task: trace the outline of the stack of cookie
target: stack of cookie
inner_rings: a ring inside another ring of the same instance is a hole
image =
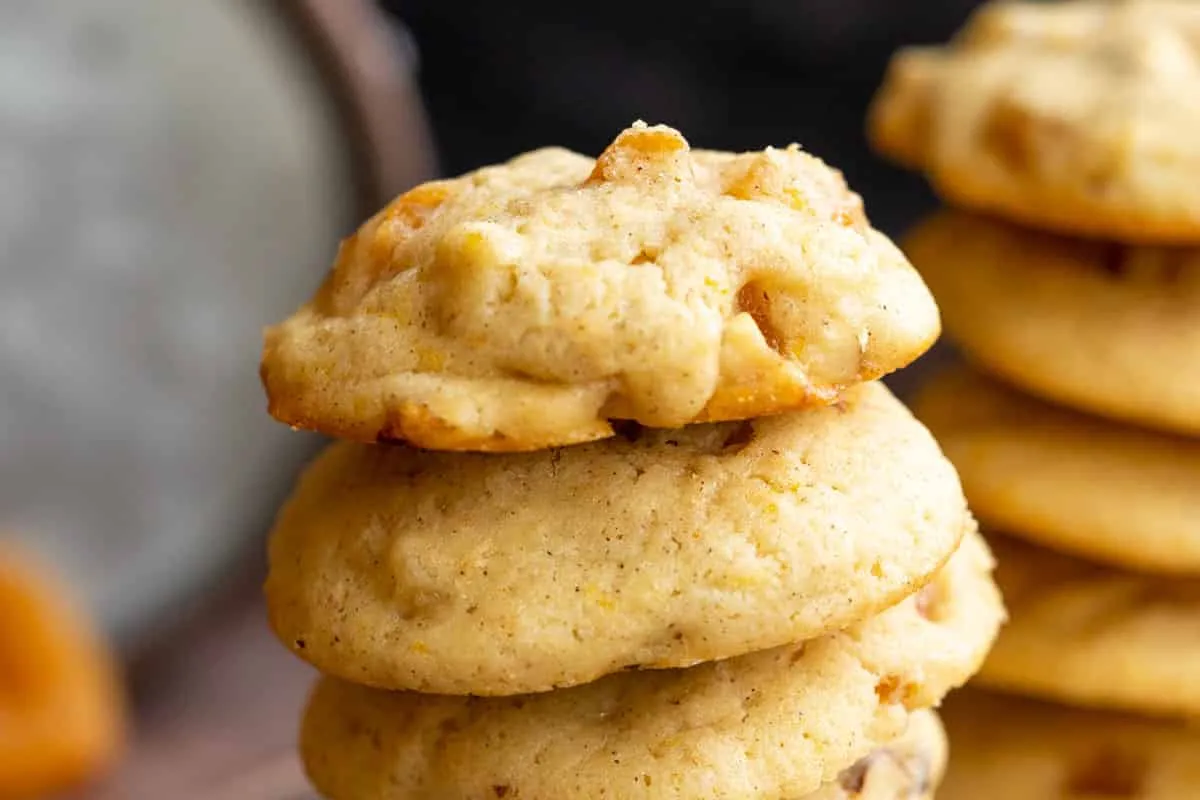
[[[284,643],[324,673],[306,711],[300,749],[311,780],[331,800],[426,798],[923,798],[933,795],[947,753],[933,705],[978,669],[1004,613],[954,469],[925,430],[876,379],[920,356],[940,332],[931,294],[898,250],[871,226],[839,174],[797,148],[740,154],[693,151],[676,130],[638,125],[623,132],[597,160],[557,149],[540,150],[463,177],[420,186],[394,201],[344,244],[331,273],[310,304],[267,333],[262,374],[276,418],[342,438],[313,464],[276,522],[266,589],[273,627]]]
[[[1200,4],[1185,0],[1081,1],[1052,4],[1004,3],[982,8],[948,49],[919,48],[899,53],[873,110],[872,131],[879,149],[926,172],[938,193],[967,211],[943,211],[914,232],[907,250],[940,301],[948,333],[974,368],[943,375],[918,399],[917,412],[941,439],[985,528],[1017,537],[994,541],[1000,561],[999,580],[1014,615],[980,676],[983,685],[1073,705],[1160,717],[1200,716],[1200,282]],[[1061,787],[1120,797],[1195,796],[1199,768],[1192,758],[1190,789],[1159,795],[1183,775],[1177,757],[1149,753],[1162,739],[1197,746],[1196,736],[1164,722],[1136,722],[1100,713],[1063,712],[1061,725],[1046,721],[1053,712],[1013,704],[1006,725],[1029,719],[1024,741],[1002,736],[995,752],[963,754],[956,764],[999,770],[1021,764],[1036,772],[1022,798],[1074,796]],[[1018,797],[1010,782],[974,785],[964,772],[960,797]],[[1029,759],[1037,741],[1046,745],[1041,757]],[[1097,778],[1096,762],[1110,764]]]

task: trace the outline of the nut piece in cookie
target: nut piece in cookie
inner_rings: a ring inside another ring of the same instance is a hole
[[[396,199],[343,244],[329,276],[312,301],[266,334],[261,371],[272,415],[289,424],[359,441],[400,440],[435,450],[523,451],[611,436],[611,420],[630,420],[652,427],[679,427],[692,422],[740,419],[834,402],[846,388],[905,366],[927,349],[941,330],[937,310],[925,286],[896,247],[872,227],[839,173],[797,147],[738,154],[693,150],[676,130],[639,124],[623,131],[597,160],[558,149],[544,149],[450,180],[422,185]]]
[[[922,711],[913,714],[904,734],[874,751],[840,773],[836,780],[800,800],[932,800],[945,770],[948,756],[948,741],[937,714],[932,711]]]

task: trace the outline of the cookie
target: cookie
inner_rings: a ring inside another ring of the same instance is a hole
[[[1074,709],[974,691],[955,693],[941,711],[954,747],[949,769],[937,796],[941,800],[1094,800],[1107,797],[1128,800],[1178,800],[1195,797],[1200,783],[1200,728],[1112,713]]]
[[[912,409],[930,428],[959,473],[973,512],[986,528],[1002,530],[1032,542],[1119,567],[1200,577],[1200,440],[1184,439],[1123,426],[1046,404],[962,367],[941,372],[916,395]]]
[[[301,735],[301,755],[315,787],[330,800],[403,800],[407,798],[508,798],[568,800],[572,798],[799,798],[838,778],[851,765],[903,732],[912,711],[929,707],[976,670],[999,624],[1003,608],[989,576],[991,559],[979,536],[971,535],[929,588],[854,628],[807,642],[686,669],[616,674],[585,686],[522,697],[474,698],[383,692],[324,677],[307,707]]]
[[[1081,706],[1124,710],[1152,715],[1200,716],[1200,579],[1174,579],[1120,572],[1007,539],[991,538],[999,565],[996,578],[1012,614],[978,678],[981,685]]]
[[[911,715],[907,730],[898,738],[873,751],[812,794],[804,795],[803,800],[933,800],[946,766],[948,747],[945,733],[936,713],[929,711],[917,711]]]
[[[797,147],[738,154],[692,150],[677,130],[639,124],[622,132],[597,161],[562,149],[544,149],[455,179],[422,185],[396,199],[341,246],[334,268],[312,301],[266,334],[261,370],[272,414],[285,423],[359,441],[400,440],[435,450],[527,451],[611,436],[613,419],[659,427],[746,418],[833,402],[848,387],[904,367],[928,348],[941,330],[936,305],[898,248],[868,224],[859,198],[835,171]]]
[[[1141,243],[1200,244],[1200,189],[1192,178],[1200,169],[1200,141],[1192,132],[1200,127],[1200,6],[1190,0],[1143,0],[1139,2],[1074,1],[1069,3],[993,2],[977,12],[949,46],[909,48],[896,55],[869,115],[868,130],[877,150],[924,172],[944,200],[1034,227],[1082,236]]]
[[[582,683],[621,669],[682,667],[812,638],[869,616],[917,589],[949,558],[970,520],[956,475],[930,435],[880,383],[852,388],[839,406],[748,421],[691,426],[682,430],[632,429],[605,441],[538,453],[497,455],[420,452],[409,448],[337,443],[316,461],[281,514],[271,540],[266,591],[273,628],[285,644],[326,673],[381,688],[453,694],[522,694]]]
[[[1035,395],[1097,415],[1170,432],[1200,436],[1200,382],[1195,377],[1200,357],[1200,249],[1135,248],[1086,242],[1031,232],[963,212],[942,212],[917,228],[906,241],[906,248],[939,300],[949,337],[980,367]]]
[[[64,586],[42,565],[10,544],[0,543],[0,797],[17,800],[48,797],[87,781],[112,766],[124,745],[125,719],[124,698],[113,657],[88,621],[72,603]]]

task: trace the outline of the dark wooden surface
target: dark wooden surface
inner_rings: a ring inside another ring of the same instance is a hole
[[[315,674],[276,643],[268,630],[257,586],[248,583],[183,626],[131,670],[133,733],[128,752],[115,773],[98,785],[72,795],[71,800],[310,800],[316,797],[305,782],[295,752],[299,715]]]

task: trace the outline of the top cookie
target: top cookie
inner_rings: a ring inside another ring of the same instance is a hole
[[[910,166],[925,170],[936,190],[952,203],[990,212],[1035,227],[1131,242],[1193,243],[1200,240],[1200,186],[1194,179],[1200,164],[1200,44],[1200,5],[1190,0],[1142,0],[1138,2],[1075,1],[1058,3],[996,2],[980,10],[947,48],[910,48],[897,54],[870,114],[870,134],[879,150]]]
[[[597,161],[559,149],[540,150],[459,178],[422,185],[396,199],[342,245],[335,266],[313,300],[289,319],[267,331],[261,371],[273,415],[289,424],[359,441],[404,440],[427,449],[524,451],[611,436],[610,419],[629,419],[651,427],[679,427],[691,422],[740,419],[834,401],[847,386],[882,376],[911,362],[931,345],[941,326],[932,296],[897,248],[867,222],[860,199],[835,171],[797,147],[742,154],[694,151],[675,129],[637,125],[621,133]]]

